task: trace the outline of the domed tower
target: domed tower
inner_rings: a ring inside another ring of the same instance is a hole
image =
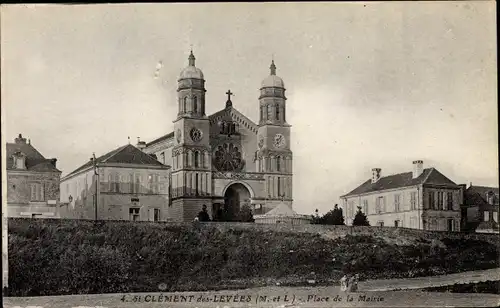
[[[174,146],[172,150],[172,206],[178,220],[187,221],[192,220],[202,209],[203,204],[211,209],[211,159],[209,139],[209,120],[205,113],[205,83],[204,76],[201,70],[195,66],[195,57],[191,51],[188,60],[188,66],[181,71],[178,81],[178,116],[174,123]]]
[[[292,152],[290,148],[290,126],[286,121],[286,106],[285,85],[282,79],[276,75],[276,66],[273,59],[270,68],[270,75],[263,80],[261,85],[259,98],[260,116],[257,143],[258,149],[256,157],[256,167],[258,172],[266,173],[266,192],[268,200],[275,201],[283,201],[291,206],[292,202]]]
[[[192,50],[188,58],[188,66],[181,71],[178,81],[178,93],[179,107],[178,116],[181,117],[198,117],[197,118],[205,116],[205,82],[203,72],[195,66],[195,57]]]

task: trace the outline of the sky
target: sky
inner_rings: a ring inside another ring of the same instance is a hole
[[[67,174],[87,161],[93,153],[101,155],[127,143],[129,135],[134,145],[138,137],[148,142],[171,131],[177,111],[176,84],[179,73],[186,64],[191,45],[206,80],[207,114],[215,112],[225,107],[226,91],[231,88],[233,106],[254,121],[258,121],[258,99],[260,83],[268,74],[272,57],[287,89],[287,121],[292,125],[291,146],[294,157],[294,208],[298,213],[311,214],[317,209],[324,213],[340,202],[339,197],[371,177],[371,168],[381,168],[383,175],[412,171],[412,160],[424,160],[424,167],[435,167],[456,183],[498,186],[498,167],[496,17],[494,1],[448,2],[272,3],[59,5],[8,5],[1,8],[1,67],[2,143],[11,142],[21,132],[47,158],[58,158],[58,168]],[[156,66],[161,59],[163,65],[158,79],[154,78]]]

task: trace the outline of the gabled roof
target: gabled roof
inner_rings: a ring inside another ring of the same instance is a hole
[[[231,106],[220,110],[208,116],[209,119],[212,124],[216,122],[218,118],[219,119],[223,119],[227,120],[230,119],[239,123],[243,125],[246,123],[249,129],[256,133],[258,126],[251,120],[245,116],[235,108]],[[147,143],[146,146],[149,147],[155,144],[165,140],[170,139],[174,137],[174,132],[171,132]]]
[[[284,203],[280,203],[280,204],[268,212],[263,215],[267,216],[294,216],[298,214],[289,207],[289,206]]]
[[[146,144],[147,147],[165,140],[170,139],[174,137],[174,132],[171,132],[154,140]]]
[[[423,184],[431,184],[440,185],[459,186],[449,179],[436,169],[434,168],[426,168],[419,177],[414,179],[412,172],[403,173],[381,177],[376,183],[372,183],[371,178],[347,194],[340,197],[344,197],[372,192],[405,187]]]
[[[478,206],[483,205],[489,205],[487,198],[487,193],[492,192],[495,196],[494,202],[498,205],[499,201],[499,188],[494,187],[478,186],[471,186],[466,189],[464,196],[464,203],[467,205],[474,205]]]
[[[30,171],[45,172],[62,172],[56,168],[53,163],[54,159],[47,159],[39,152],[29,143],[6,143],[6,150],[7,170],[19,170],[12,167],[14,163],[13,154],[19,151],[23,153],[26,157],[25,163],[26,165],[26,170]]]
[[[164,165],[155,159],[151,156],[143,152],[131,144],[127,144],[95,159],[97,164],[110,163],[130,164],[141,165],[155,166],[169,168],[171,167]],[[69,174],[67,175],[69,176],[89,168],[93,166],[93,161],[89,161]]]
[[[209,116],[210,121],[213,126],[217,121],[222,120],[231,120],[236,122],[242,126],[256,134],[259,126],[232,106],[230,106],[216,112]]]

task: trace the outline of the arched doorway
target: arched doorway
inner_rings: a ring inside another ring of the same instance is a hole
[[[251,194],[248,188],[244,185],[240,183],[234,183],[229,186],[225,191],[224,196],[224,204],[221,204],[216,210],[215,217],[216,215],[216,220],[223,221],[238,221],[238,215],[242,206],[247,205],[249,206],[251,202]]]

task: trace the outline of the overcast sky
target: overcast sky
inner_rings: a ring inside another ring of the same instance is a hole
[[[292,126],[292,149],[294,153],[294,208],[301,213],[325,212],[339,201],[339,196],[353,189],[371,176],[371,168],[380,167],[383,175],[411,171],[413,159],[422,159],[426,167],[435,167],[455,182],[498,186],[497,79],[495,1],[473,2],[324,3],[195,4],[90,5],[70,6],[42,5],[2,6],[1,27],[3,143],[10,142],[21,132],[47,158],[55,157],[64,175],[86,162],[94,151],[98,156],[126,143],[129,135],[135,145],[137,136],[147,142],[171,131],[176,113],[176,80],[187,59],[191,43],[198,65],[205,74],[207,93],[207,112],[211,113],[224,108],[227,88],[234,92],[233,106],[254,120],[258,121],[258,99],[260,82],[268,75],[273,53],[278,75],[284,79],[287,90],[287,119]],[[164,65],[157,80],[153,78],[156,66],[161,59]]]

